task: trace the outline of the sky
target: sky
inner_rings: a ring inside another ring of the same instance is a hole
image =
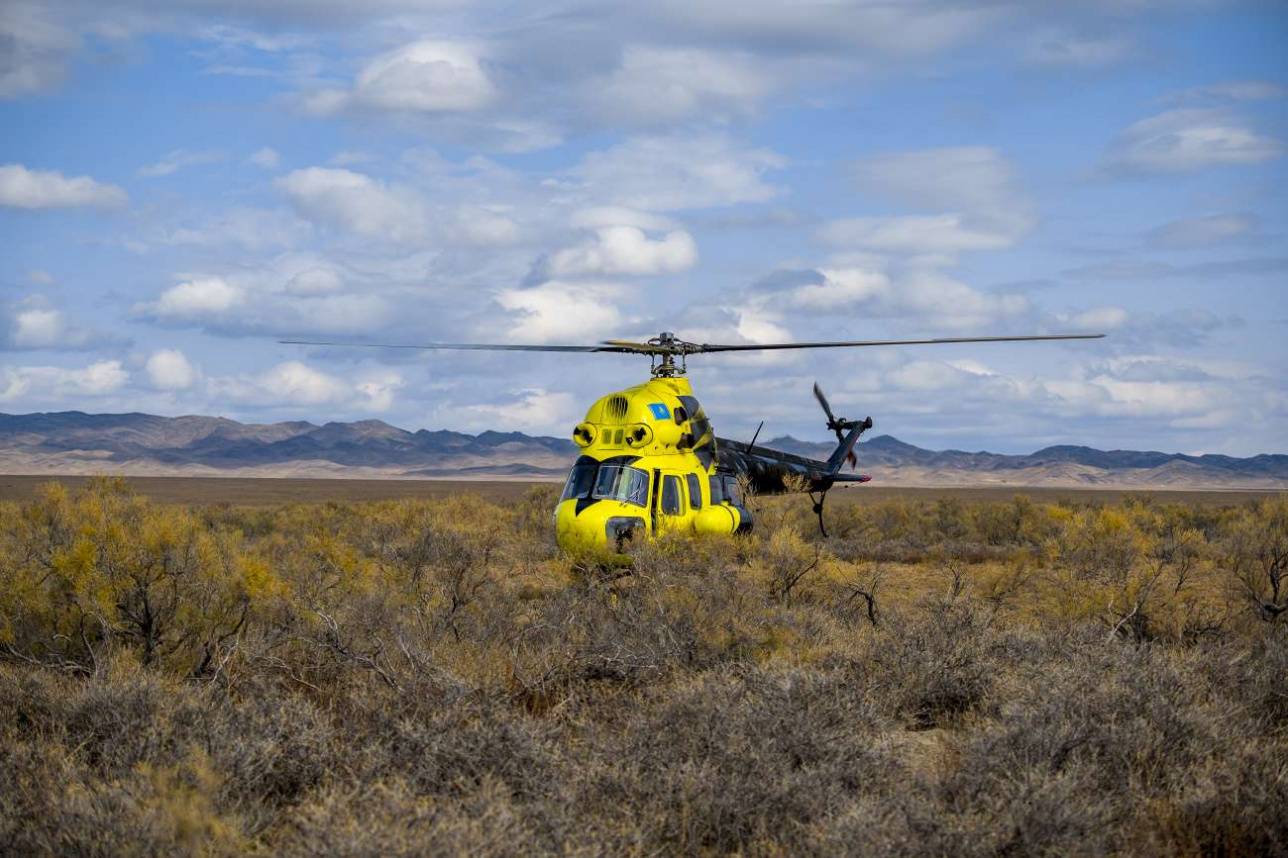
[[[404,428],[567,434],[596,396],[646,380],[648,364],[638,356],[425,352],[280,345],[279,339],[580,344],[668,332],[702,343],[1105,332],[1100,341],[942,346],[694,357],[689,376],[721,435],[827,437],[809,387],[817,379],[840,415],[873,418],[876,430],[925,447],[1024,453],[1051,444],[1243,455],[1288,450],[1288,6],[1280,2],[1097,0],[1076,4],[999,0],[528,2],[293,0],[2,0],[0,33],[0,412],[81,411],[221,415],[245,421],[380,419]]]

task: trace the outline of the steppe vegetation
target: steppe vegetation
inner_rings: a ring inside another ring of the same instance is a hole
[[[554,488],[541,487],[505,507],[470,494],[428,501],[188,507],[154,505],[115,480],[73,492],[51,485],[33,502],[0,504],[0,852],[8,854],[457,854],[1288,855],[1288,499],[1279,497],[1224,507],[1169,504],[1145,498],[1110,504],[882,500],[830,508],[826,539],[802,498],[755,499],[761,527],[748,539],[666,540],[639,550],[632,569],[603,567],[558,555],[549,530]]]

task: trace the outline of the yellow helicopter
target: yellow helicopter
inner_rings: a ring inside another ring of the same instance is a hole
[[[729,534],[749,531],[754,523],[741,495],[744,485],[760,495],[805,490],[810,496],[824,536],[823,506],[827,491],[838,483],[868,483],[868,475],[843,472],[844,464],[856,468],[855,443],[873,424],[870,416],[861,421],[837,418],[817,383],[813,390],[839,443],[826,462],[755,445],[759,430],[749,444],[717,437],[687,378],[687,357],[696,354],[774,350],[1089,339],[1103,338],[1104,334],[1069,334],[755,344],[712,344],[687,342],[666,331],[646,341],[608,340],[596,345],[448,344],[401,345],[285,340],[286,344],[444,350],[480,350],[639,354],[651,358],[651,378],[640,384],[597,399],[571,433],[579,452],[553,514],[559,546],[570,553],[624,554],[632,541],[674,531]]]

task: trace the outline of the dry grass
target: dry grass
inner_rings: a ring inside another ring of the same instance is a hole
[[[1116,505],[896,500],[833,507],[825,541],[800,503],[757,500],[765,527],[750,539],[664,542],[643,548],[628,574],[561,559],[548,534],[552,489],[541,487],[504,509],[480,497],[242,508],[156,506],[114,481],[0,508],[0,852],[16,854],[623,854],[1288,855],[1288,614],[1288,500],[1274,498],[1225,507],[1127,501]]]

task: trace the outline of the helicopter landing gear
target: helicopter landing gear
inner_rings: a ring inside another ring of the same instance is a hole
[[[813,491],[809,491],[809,496],[813,504],[813,512],[817,515],[820,532],[824,538],[830,538],[825,526],[824,519],[824,505],[827,494],[827,490],[825,489],[818,493],[817,500]]]

